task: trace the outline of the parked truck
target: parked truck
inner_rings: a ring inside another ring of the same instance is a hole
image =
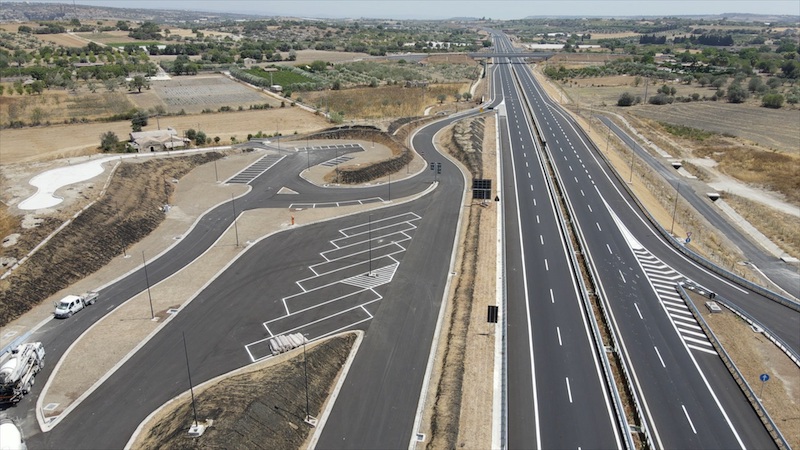
[[[54,314],[55,318],[68,318],[82,309],[87,306],[95,303],[99,295],[97,292],[88,292],[81,295],[68,295],[55,304],[55,309]]]
[[[0,356],[0,403],[9,403],[16,404],[29,392],[34,383],[35,376],[44,366],[45,351],[43,345],[39,342],[21,344]]]

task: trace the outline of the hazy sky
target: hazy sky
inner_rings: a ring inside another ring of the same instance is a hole
[[[582,16],[625,16],[648,15],[663,16],[674,15],[737,13],[787,14],[800,16],[800,0],[616,0],[612,1],[592,0],[497,0],[429,0],[425,1],[415,0],[267,0],[74,0],[77,4],[134,8],[189,9],[197,11],[245,13],[264,15],[333,18],[355,18],[440,19],[454,17],[483,17],[497,19],[517,19],[529,16],[555,15]],[[38,2],[57,3],[45,0],[28,0]],[[60,3],[71,3],[71,0],[61,0]]]

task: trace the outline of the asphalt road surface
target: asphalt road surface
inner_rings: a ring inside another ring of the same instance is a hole
[[[448,120],[423,129],[414,141],[418,151],[423,151],[428,159],[442,164],[441,175],[426,171],[411,179],[371,188],[323,188],[311,185],[296,175],[313,162],[303,155],[289,151],[251,181],[252,191],[235,200],[236,211],[265,207],[288,207],[290,203],[333,203],[405,196],[427,189],[435,177],[439,184],[432,194],[409,203],[292,230],[261,241],[241,257],[53,430],[45,434],[31,429],[36,390],[17,407],[29,411],[26,434],[30,448],[118,448],[124,446],[134,429],[151,411],[187,388],[181,334],[186,332],[194,382],[199,383],[252,362],[255,346],[247,346],[268,337],[272,319],[287,317],[287,298],[308,306],[291,311],[292,326],[314,338],[339,330],[360,328],[368,331],[320,443],[322,447],[351,446],[366,448],[408,445],[422,381],[447,277],[464,185],[462,173],[430,145],[433,134],[453,120]],[[164,279],[196,258],[232,223],[234,205],[228,202],[207,213],[181,242],[156,260],[148,261],[148,274],[151,284]],[[50,322],[30,338],[44,342],[51,364],[39,377],[40,385],[67,346],[106,311],[91,308],[68,321]],[[327,262],[322,253],[336,250],[330,244],[342,236],[342,230],[355,230],[353,249],[369,244],[369,257],[362,249],[338,258],[342,265],[331,270],[331,276],[341,275],[332,286],[299,299],[297,281],[313,279],[317,273],[312,266]],[[332,289],[345,290],[358,282],[358,274],[347,272],[375,263],[377,269],[387,269],[387,258],[394,260],[390,282],[348,293],[346,301],[336,301],[337,309],[324,303]],[[145,288],[143,271],[137,271],[100,292],[108,307],[133,296]],[[342,149],[314,153],[314,164],[340,157]],[[388,228],[414,222],[413,230],[405,229],[402,239]],[[276,193],[284,185],[300,194],[284,195]],[[348,419],[363,414],[358,423]],[[404,241],[388,243],[384,239]]]
[[[512,64],[527,101],[541,130],[548,152],[566,196],[572,207],[572,215],[587,246],[584,251],[598,276],[599,295],[610,309],[614,324],[621,338],[620,354],[633,375],[637,395],[643,406],[648,427],[658,448],[767,448],[775,446],[731,378],[718,362],[720,358],[708,352],[706,343],[693,334],[691,325],[674,302],[674,297],[657,284],[660,269],[647,271],[649,246],[653,245],[655,234],[642,221],[605,172],[606,168],[595,159],[584,137],[556,104],[548,99],[525,66]],[[682,259],[677,268],[691,267],[693,276],[696,268]],[[529,282],[540,282],[541,272],[537,272]]]

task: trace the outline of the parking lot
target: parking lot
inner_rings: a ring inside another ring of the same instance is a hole
[[[409,243],[413,238],[420,216],[413,212],[375,220],[369,219],[358,225],[338,230],[338,236],[331,236],[329,249],[321,252],[319,262],[309,266],[312,276],[296,281],[299,292],[281,299],[284,309],[284,315],[266,320],[263,324],[266,334],[266,338],[244,345],[248,355],[254,362],[271,356],[268,340],[272,337],[290,333],[302,333],[310,340],[318,339],[347,329],[353,329],[372,319],[382,297],[378,291],[379,287],[391,282]]]

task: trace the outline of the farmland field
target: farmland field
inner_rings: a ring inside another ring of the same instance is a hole
[[[84,47],[89,43],[89,39],[84,39],[78,36],[65,33],[58,34],[41,34],[33,35],[38,39],[50,43],[67,47]]]
[[[722,102],[693,102],[659,106],[644,105],[631,108],[627,111],[637,116],[663,122],[687,126],[720,133],[726,133],[758,143],[762,147],[800,154],[800,138],[798,138],[798,124],[800,124],[800,110],[786,108],[775,110],[749,105],[733,104]]]
[[[198,113],[205,109],[209,109],[215,111],[224,106],[228,106],[235,109],[240,106],[247,110],[250,105],[268,103],[275,107],[281,104],[273,98],[220,75],[210,75],[208,76],[176,77],[168,81],[152,81],[150,92],[143,91],[141,96],[132,96],[132,100],[143,108],[149,108],[161,103],[169,113],[177,113],[182,110],[188,113]]]
[[[246,69],[245,72],[269,80],[274,84],[285,86],[296,83],[306,83],[313,82],[313,80],[300,74],[286,70],[282,70],[270,72],[267,72],[259,68]]]
[[[75,35],[84,39],[93,41],[99,44],[120,43],[129,43],[140,42],[128,36],[128,31],[107,31],[109,32],[93,33],[76,33]]]

